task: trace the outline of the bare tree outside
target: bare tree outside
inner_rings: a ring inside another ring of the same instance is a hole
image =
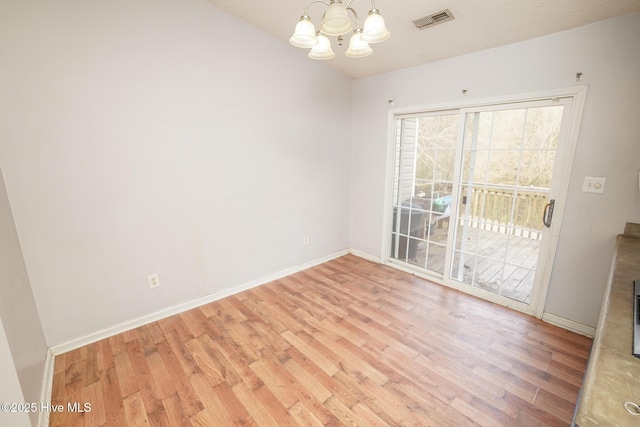
[[[531,187],[549,189],[562,116],[563,107],[541,107],[527,109],[499,111],[481,114],[477,142],[474,170],[476,183],[509,186]],[[458,122],[458,114],[423,117],[419,119],[416,173],[416,185],[426,190],[432,183],[435,194],[448,192],[453,179]],[[465,147],[472,149],[470,135],[465,142]],[[468,158],[466,164],[465,170],[471,169]]]
[[[419,118],[416,170],[416,179],[417,193],[423,193],[428,197],[435,198],[443,195],[451,194],[455,162],[455,154],[457,142],[457,132],[459,117],[457,113],[449,115],[441,115],[430,117],[423,117]]]

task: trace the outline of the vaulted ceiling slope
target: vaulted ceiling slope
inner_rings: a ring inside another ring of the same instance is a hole
[[[388,41],[372,45],[374,52],[369,57],[354,59],[345,57],[344,52],[348,45],[348,35],[342,46],[338,46],[334,37],[331,42],[337,57],[324,62],[352,78],[360,78],[405,68],[554,33],[640,10],[640,0],[375,0],[376,6],[381,12],[392,35]],[[309,0],[208,0],[214,5],[287,43],[293,32],[295,25],[303,14]],[[412,21],[447,8],[456,19],[421,30],[417,29]],[[371,0],[353,0],[351,4],[363,21],[371,6]],[[317,27],[324,8],[321,3],[310,6],[309,13]],[[303,57],[308,51],[292,47]]]

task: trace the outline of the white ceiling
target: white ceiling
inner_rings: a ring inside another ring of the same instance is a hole
[[[417,65],[550,34],[605,19],[640,10],[640,0],[375,0],[376,6],[381,12],[392,35],[390,39],[382,43],[372,44],[373,54],[365,58],[351,59],[344,56],[349,37],[345,36],[344,46],[338,46],[335,38],[331,38],[336,57],[324,62],[354,79]],[[208,0],[214,5],[287,43],[308,2],[307,0]],[[449,9],[456,19],[419,31],[411,21],[444,9]],[[358,14],[362,24],[371,6],[371,0],[353,0],[351,6]],[[309,14],[317,28],[324,9],[323,4],[317,3],[310,6]],[[305,57],[308,51],[290,46]]]

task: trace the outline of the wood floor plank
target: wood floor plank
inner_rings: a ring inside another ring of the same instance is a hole
[[[271,417],[276,420],[278,426],[284,426],[289,427],[298,426],[298,424],[288,410],[288,409],[283,406],[280,401],[266,385],[262,385],[253,391],[253,398],[258,400],[259,404],[263,405],[270,414]]]
[[[250,367],[251,361],[246,361],[240,357],[239,357],[237,352],[234,352],[234,348],[231,343],[229,343],[225,340],[218,340],[213,343],[216,348],[224,358],[225,364],[228,368],[229,376],[237,375],[246,384],[252,389],[255,389],[259,387],[263,384],[262,380],[258,377]],[[234,379],[232,383],[236,382]]]
[[[104,339],[94,344],[97,346],[97,372],[105,371],[114,365],[113,354],[110,347],[108,339]]]
[[[111,426],[126,426],[125,418],[123,400],[119,383],[119,380],[115,365],[102,372],[101,384],[103,400],[97,404],[103,407],[106,417],[106,425]]]
[[[178,315],[183,320],[184,324],[193,337],[198,337],[206,333],[206,330],[204,326],[206,317],[201,310],[197,309],[193,310],[189,310]]]
[[[354,413],[363,421],[365,426],[372,427],[382,427],[389,425],[382,419],[372,410],[367,406],[365,402],[359,402],[351,408]]]
[[[347,376],[344,372],[340,371],[332,376],[328,375],[311,360],[292,347],[287,352],[291,359],[306,370],[317,381],[334,396],[337,396],[346,406],[351,407],[360,401],[366,400],[366,396],[359,388],[357,381],[353,378]]]
[[[127,425],[134,426],[150,426],[150,425],[140,392],[135,392],[123,400],[124,411],[127,422]]]
[[[253,390],[249,389],[243,382],[233,385],[232,390],[238,399],[252,416],[254,420],[257,420],[258,424],[262,426],[273,427],[278,427],[278,423],[266,406],[261,403],[263,401],[257,400]]]
[[[476,377],[489,383],[494,384],[502,388],[505,392],[509,392],[519,397],[524,401],[529,402],[533,404],[537,395],[539,388],[538,386],[520,378],[512,373],[503,371],[496,367],[490,367],[488,371],[485,367],[476,366],[473,372]]]
[[[99,404],[91,407],[83,413],[85,419],[84,423],[86,427],[99,427],[105,425],[106,421],[106,414],[105,405],[101,404],[105,399],[102,389],[102,384],[99,380],[84,388],[83,392],[83,396],[86,396],[86,401],[77,402],[81,410],[85,410],[84,403],[99,402]]]
[[[501,398],[504,394],[504,388],[499,384],[491,383],[481,378],[475,377],[471,368],[455,361],[444,357],[438,353],[434,353],[429,357],[420,356],[415,359],[416,362],[423,365],[427,370],[437,366],[437,372],[444,379],[454,385],[480,398]]]
[[[236,322],[243,322],[248,320],[248,318],[244,312],[245,310],[243,305],[233,296],[218,301],[219,306]]]
[[[136,379],[136,374],[128,354],[126,351],[116,355],[114,358],[116,371],[120,390],[120,394],[122,397],[126,397],[138,391],[140,389]]]
[[[206,341],[211,339],[205,335],[203,335],[187,342],[186,345],[190,352],[194,360],[197,364],[202,372],[206,375],[210,383],[214,386],[219,384],[225,380],[224,375],[221,373],[219,368],[220,364],[216,357],[211,357],[212,353],[211,348],[212,344]]]
[[[314,361],[314,363],[328,375],[331,376],[337,373],[340,369],[339,367],[326,357],[326,355],[312,347],[309,343],[295,334],[289,331],[285,331],[282,335],[289,343],[308,358]]]
[[[354,427],[367,425],[366,420],[358,414],[354,412],[350,408],[345,405],[338,399],[334,397],[332,397],[326,401],[326,405],[332,413],[334,413],[336,418],[342,422],[346,426],[350,426]]]
[[[155,350],[145,356],[146,360],[153,378],[158,395],[161,401],[162,400],[176,393],[176,388],[174,383],[172,380],[167,368],[158,352]]]
[[[157,386],[155,380],[154,375],[151,371],[147,362],[142,344],[137,339],[126,343],[129,357],[138,386],[138,391],[144,403],[146,410],[150,413],[160,410],[162,406]]]
[[[320,331],[313,334],[314,339],[329,348],[341,359],[340,366],[342,370],[357,378],[370,378],[380,385],[384,384],[389,381],[389,377],[380,371],[392,371],[377,360],[370,359],[367,353],[362,350],[345,339],[332,340]],[[357,355],[361,356],[359,359]]]
[[[332,396],[332,392],[322,385],[318,380],[316,376],[312,375],[301,366],[293,359],[290,359],[285,362],[283,366],[288,370],[292,377],[296,379],[300,386],[305,390],[318,402],[322,403],[330,397]]]
[[[204,410],[199,412],[191,417],[194,424],[200,426],[233,426],[233,421],[223,402],[219,400],[214,392],[216,385],[211,383],[208,378],[204,373],[198,373],[191,376],[189,379],[197,393],[201,398],[204,405]]]
[[[188,376],[186,372],[181,368],[180,362],[168,343],[165,341],[158,344],[158,352],[166,368],[172,382],[176,390],[177,396],[170,396],[163,400],[163,406],[169,415],[170,420],[174,420],[178,419],[182,420],[186,419],[205,408],[190,382],[185,380]],[[176,403],[179,404],[181,414],[178,415],[177,411],[173,411]]]
[[[181,368],[187,377],[202,371],[194,359],[186,344],[189,341],[194,338],[191,334],[183,335],[177,330],[173,330],[165,333],[166,337],[172,352],[175,354],[181,366]]]
[[[111,350],[112,357],[113,356],[127,350],[126,349],[125,343],[123,338],[123,334],[117,334],[119,335],[112,336],[108,338],[109,347]]]
[[[415,417],[414,413],[406,402],[395,399],[392,392],[366,377],[360,384],[363,390],[369,398],[367,399],[367,403],[378,416],[392,425],[409,425],[414,424]]]
[[[468,416],[472,420],[479,425],[483,427],[506,427],[504,423],[499,422],[495,417],[491,417],[486,415],[463,400],[459,398],[455,398],[451,404],[451,407],[455,409],[459,412]]]
[[[299,402],[317,419],[325,423],[329,421],[333,416],[329,410],[323,404],[325,400],[319,400],[315,398],[311,389],[305,387],[304,380],[293,375],[284,365],[291,360],[285,352],[286,358],[280,357],[279,352],[273,352],[269,354],[269,349],[265,349],[262,354],[262,358],[269,369],[278,377],[284,388],[290,392],[292,397],[294,398]]]
[[[163,399],[162,403],[168,419],[172,427],[191,427],[192,425],[191,421],[187,413],[183,409],[183,405],[180,397],[177,393],[164,399]],[[202,406],[196,413],[205,408]]]
[[[213,388],[213,397],[224,406],[232,421],[232,425],[252,427],[258,426],[255,421],[242,403],[235,394],[229,384],[223,382]]]
[[[264,387],[266,386],[276,397],[282,406],[287,409],[289,408],[298,401],[297,397],[277,373],[270,369],[265,362],[261,360],[258,360],[250,365],[251,369],[261,378],[264,383]]]
[[[297,403],[292,406],[289,410],[289,412],[293,418],[299,425],[313,427],[322,427],[327,424],[315,417],[313,413],[306,408],[299,400]],[[334,417],[332,416],[330,420]]]
[[[590,351],[591,340],[502,307],[468,296],[397,270],[348,255],[264,285],[125,332],[55,357],[52,404],[91,403],[91,413],[67,412],[51,414],[49,426],[207,426],[378,426],[489,427],[564,426],[569,425]]]
[[[433,394],[430,388],[419,386],[410,381],[404,381],[401,383],[396,383],[392,382],[386,385],[385,389],[394,396],[396,401],[402,402],[410,408],[413,415],[411,424],[437,426],[463,426],[469,424],[467,417],[451,408],[448,404],[456,397],[452,397],[447,401],[443,400],[439,395]]]

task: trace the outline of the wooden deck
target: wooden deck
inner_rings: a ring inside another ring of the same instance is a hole
[[[469,285],[479,288],[516,300],[526,303],[530,302],[536,265],[540,244],[540,240],[525,237],[509,235],[495,231],[472,229],[467,233],[465,248],[466,254],[462,263],[460,263],[460,253],[462,237],[462,227],[458,226],[456,250],[452,267],[452,277]],[[411,264],[426,268],[444,275],[445,254],[445,247],[447,239],[447,224],[441,227],[435,227],[433,231],[428,237],[428,241],[417,242],[415,256],[405,260]]]
[[[50,426],[165,426],[169,427],[298,426],[534,427],[570,425],[591,344],[589,339],[513,311],[402,272],[349,255],[255,288],[114,336],[55,357],[52,403],[67,408],[69,403],[91,404],[91,412],[51,412]]]

